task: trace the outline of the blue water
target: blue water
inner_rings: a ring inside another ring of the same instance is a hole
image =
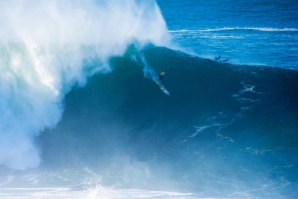
[[[187,49],[201,56],[211,58],[220,55],[226,58],[230,58],[231,62],[242,64],[255,64],[298,69],[298,1],[294,0],[287,0],[283,1],[275,0],[255,0],[247,1],[243,0],[239,1],[227,0],[211,0],[207,1],[199,0],[158,0],[160,7],[175,41]]]
[[[82,1],[42,1],[26,0],[21,4],[17,1],[0,1],[0,198],[44,199],[76,198],[80,199],[183,198],[193,199],[198,198],[270,198],[279,199],[298,198],[298,67],[298,49],[297,1],[214,1],[176,0],[138,1],[98,0]],[[167,74],[160,81],[171,95],[166,95],[156,83],[162,70]],[[219,55],[227,61],[213,59]]]

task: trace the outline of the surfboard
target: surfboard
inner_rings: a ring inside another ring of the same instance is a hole
[[[161,82],[160,80],[154,80],[154,81],[159,87],[163,92],[164,93],[169,96],[171,96],[170,92],[169,92]]]

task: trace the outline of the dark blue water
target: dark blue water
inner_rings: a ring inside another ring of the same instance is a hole
[[[191,51],[201,56],[210,58],[220,55],[226,58],[230,58],[232,63],[249,64],[256,64],[292,68],[298,68],[298,16],[297,12],[298,8],[298,2],[294,0],[287,0],[283,1],[273,0],[255,0],[249,1],[215,0],[205,1],[199,0],[157,0],[160,6],[169,28],[175,40],[182,46]]]
[[[41,168],[60,171],[64,168],[87,168],[101,176],[101,182],[108,185],[117,185],[121,187],[190,192],[199,198],[204,197],[227,198],[297,198],[298,178],[297,174],[298,130],[298,71],[267,67],[231,65],[191,56],[180,52],[164,48],[151,47],[141,52],[144,59],[156,71],[166,70],[168,74],[163,83],[171,93],[170,97],[164,94],[150,78],[143,78],[142,62],[130,58],[141,55],[132,47],[124,57],[113,58],[111,61],[114,71],[108,74],[100,74],[90,78],[86,87],[73,89],[65,98],[65,110],[63,118],[56,128],[47,130],[37,140],[42,149],[43,162]]]

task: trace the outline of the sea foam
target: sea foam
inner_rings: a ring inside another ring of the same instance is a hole
[[[155,1],[138,1],[106,0],[102,1],[90,0],[81,1],[55,0],[51,1],[43,0],[13,0],[0,2],[0,140],[0,164],[14,169],[24,169],[38,166],[40,162],[40,152],[34,143],[34,138],[46,128],[54,128],[61,118],[63,111],[62,101],[65,95],[75,84],[84,85],[88,76],[100,72],[110,72],[108,62],[109,58],[123,55],[128,45],[134,42],[141,46],[148,42],[157,45],[168,45],[170,41],[165,22]]]

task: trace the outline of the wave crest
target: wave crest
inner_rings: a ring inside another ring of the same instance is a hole
[[[80,1],[55,0],[51,1],[20,0],[0,1],[0,99],[0,164],[11,168],[24,169],[37,166],[40,162],[39,152],[33,141],[35,136],[46,128],[53,128],[60,120],[63,110],[61,103],[65,95],[74,84],[84,85],[88,76],[100,71],[109,71],[110,69],[107,63],[110,57],[122,55],[130,43],[137,42],[142,45],[148,42],[158,45],[168,45],[170,41],[166,26],[159,9],[155,1],[139,2],[134,0],[128,1],[112,0],[98,1],[94,0]]]

